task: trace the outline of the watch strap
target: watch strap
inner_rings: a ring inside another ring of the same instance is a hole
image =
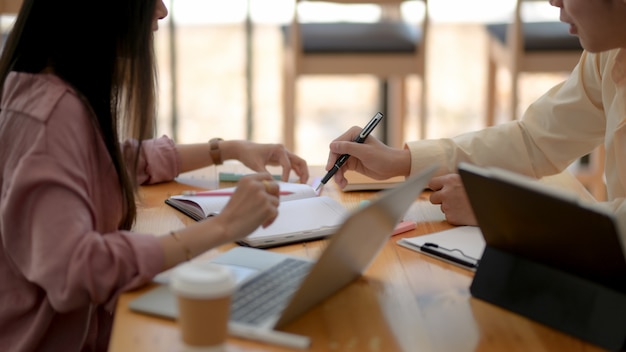
[[[221,151],[219,148],[219,142],[223,141],[223,139],[221,138],[212,138],[209,142],[210,148],[209,152],[211,158],[214,165],[221,165],[223,162],[222,158]]]

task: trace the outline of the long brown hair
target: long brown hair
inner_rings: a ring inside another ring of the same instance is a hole
[[[132,137],[140,141],[153,136],[156,102],[156,83],[152,25],[156,0],[25,0],[21,8],[0,59],[0,82],[4,83],[10,71],[38,73],[48,68],[75,89],[92,112],[93,121],[101,136],[116,168],[124,199],[124,215],[120,223],[121,228],[130,229],[136,216],[135,193],[136,188],[135,179],[139,147],[133,156],[129,168],[120,148],[120,140]],[[4,87],[0,87],[0,96]]]

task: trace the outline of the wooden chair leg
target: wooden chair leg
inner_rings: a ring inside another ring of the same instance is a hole
[[[428,86],[426,76],[425,78],[426,73],[424,73],[421,78],[421,90],[420,94],[421,98],[420,105],[418,109],[418,113],[419,125],[420,130],[419,135],[421,139],[426,139],[428,134]]]
[[[604,177],[605,155],[605,149],[603,144],[592,153],[591,167],[593,168],[593,183],[591,187],[592,189],[591,191],[595,198],[600,201],[607,201],[606,187],[606,183]]]
[[[604,179],[604,168],[605,150],[603,145],[592,152],[589,156],[589,162],[585,167],[581,167],[575,174],[578,180],[586,187],[596,200],[600,201],[604,201],[607,199],[606,186]]]
[[[497,67],[494,61],[490,57],[488,60],[487,74],[486,91],[486,117],[485,126],[491,126],[495,124],[496,96],[497,84],[496,86],[497,71]]]
[[[404,129],[406,114],[406,86],[405,77],[401,76],[388,77],[387,105],[388,109],[386,120],[387,132],[386,139],[388,145],[394,147],[401,147],[404,141]]]
[[[295,75],[290,63],[287,59],[284,65],[283,99],[283,143],[288,150],[295,152],[295,119],[296,101],[297,97],[296,92],[296,86],[297,84]]]
[[[512,69],[510,75],[511,80],[510,105],[509,109],[510,113],[510,120],[516,120],[518,116],[519,96],[519,75],[516,70]]]
[[[591,179],[589,183],[589,187],[590,191],[595,198],[600,201],[604,201],[607,199],[606,190],[606,186],[604,178],[604,167],[605,153],[604,144],[595,150],[590,156],[590,161],[589,165],[590,169]]]

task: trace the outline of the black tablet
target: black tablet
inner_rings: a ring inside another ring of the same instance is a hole
[[[618,230],[614,213],[595,205],[580,200],[576,194],[541,183],[534,179],[501,169],[480,167],[465,163],[460,163],[458,169],[487,246],[593,281],[622,292],[626,292],[626,260],[624,254],[624,245]]]

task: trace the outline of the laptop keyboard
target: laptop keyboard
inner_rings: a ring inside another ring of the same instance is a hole
[[[245,283],[235,292],[231,306],[231,321],[249,324],[257,324],[263,321],[267,318],[281,311],[286,305],[288,301],[312,267],[313,263],[301,260],[291,258],[287,258],[260,274]]]

